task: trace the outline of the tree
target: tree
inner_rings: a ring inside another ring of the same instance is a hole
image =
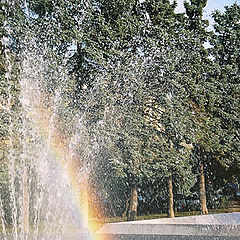
[[[188,27],[190,30],[197,31],[198,33],[202,32],[201,33],[205,34],[205,29],[207,23],[208,25],[208,21],[202,19],[203,15],[203,11],[207,4],[207,0],[190,0],[190,2],[186,1],[184,1],[184,5],[188,19]],[[198,37],[200,37],[199,35]]]
[[[107,67],[108,62],[116,59],[120,55],[122,50],[126,51],[127,50],[134,52],[139,47],[145,24],[144,18],[139,9],[141,4],[133,0],[124,1],[120,0],[113,1],[97,0],[91,3],[88,7],[87,14],[82,23],[82,35],[76,39],[77,43],[77,51],[72,57],[70,63],[70,67],[76,79],[77,85],[76,93],[78,97],[83,87],[93,87],[95,83],[94,79],[99,72]]]
[[[208,170],[208,178],[211,174],[210,171],[215,173],[217,177],[215,166],[221,167],[225,171],[231,171],[231,165],[238,162],[238,158],[236,154],[234,158],[229,157],[228,150],[230,150],[229,145],[238,146],[234,144],[238,141],[233,129],[237,129],[239,127],[233,119],[237,119],[238,103],[235,93],[229,94],[229,80],[236,72],[227,73],[225,66],[226,66],[231,62],[236,66],[238,65],[228,58],[233,52],[233,50],[227,51],[222,55],[223,49],[233,48],[233,46],[230,39],[239,39],[235,36],[237,31],[232,31],[227,27],[231,18],[233,23],[228,26],[236,26],[232,29],[237,29],[237,21],[232,19],[238,18],[237,8],[235,4],[235,10],[229,11],[226,15],[219,12],[215,12],[216,23],[215,26],[215,31],[208,38],[212,45],[207,54],[200,49],[202,56],[198,61],[202,61],[202,67],[198,68],[203,76],[199,77],[198,84],[199,93],[192,97],[191,101],[193,105],[193,111],[196,112],[194,119],[196,123],[197,130],[194,155],[200,162],[200,180],[201,178],[200,196],[202,208],[202,214],[207,213],[205,191],[205,180]],[[236,59],[237,55],[235,50],[233,59]],[[234,46],[238,47],[239,44],[236,41]],[[228,16],[230,12],[233,14],[229,19]],[[197,67],[194,67],[193,72],[197,69]],[[237,89],[235,85],[232,89]],[[231,95],[231,100],[227,98]],[[231,149],[231,153],[233,153],[234,149]],[[205,179],[203,174],[205,170]],[[232,129],[229,131],[225,129]],[[230,108],[234,105],[233,109]]]
[[[165,33],[165,42],[169,44],[154,48],[155,54],[149,56],[144,73],[145,80],[149,82],[149,90],[151,98],[149,100],[146,114],[146,119],[152,128],[155,136],[152,140],[153,166],[159,173],[159,178],[167,179],[169,188],[169,216],[174,218],[173,201],[173,179],[176,185],[180,191],[181,188],[186,190],[190,188],[194,182],[194,177],[192,174],[189,154],[191,151],[194,131],[193,130],[191,107],[189,107],[188,88],[189,79],[186,77],[188,69],[183,69],[183,59],[188,58],[188,54],[185,50],[185,40],[177,39],[175,35],[173,39]],[[178,186],[179,179],[185,179],[184,184]],[[188,41],[193,40],[186,37]],[[183,36],[184,32],[182,32],[181,37]]]
[[[110,102],[103,102],[99,103],[99,98],[94,108],[90,108],[94,117],[93,124],[103,118],[106,107],[105,104],[114,108],[115,117],[121,114],[124,116],[118,116],[123,122],[114,128],[110,127],[111,131],[115,131],[113,135],[118,138],[113,141],[118,143],[114,146],[118,149],[118,159],[121,155],[122,161],[126,161],[125,165],[130,165],[128,170],[125,169],[126,180],[132,182],[132,197],[130,201],[130,207],[134,216],[136,213],[137,189],[136,184],[141,177],[140,164],[136,164],[143,158],[140,145],[136,144],[138,138],[142,138],[143,136],[136,135],[143,131],[143,126],[141,112],[135,112],[140,108],[137,104],[141,105],[145,103],[139,99],[130,104],[128,100],[124,100],[127,92],[135,97],[135,93],[131,93],[132,89],[132,85],[136,84],[136,92],[140,90],[139,86],[141,78],[131,66],[129,67],[129,61],[124,58],[126,50],[134,58],[138,58],[142,51],[145,53],[145,46],[147,41],[145,35],[147,29],[151,36],[152,25],[148,27],[147,13],[152,19],[152,23],[156,25],[167,21],[167,16],[173,14],[175,4],[172,5],[168,2],[159,4],[155,1],[148,1],[141,3],[134,1],[95,1],[91,8],[91,12],[85,20],[83,24],[84,34],[80,42],[78,42],[78,48],[77,53],[73,56],[74,66],[73,72],[77,73],[77,78],[79,82],[78,91],[78,96],[84,92],[83,87],[88,89],[89,92],[96,91],[94,85],[99,84],[96,80],[101,72],[107,76],[115,77],[122,90],[112,90],[119,92],[119,100],[115,100],[119,104],[112,103],[113,106],[110,105],[111,99],[115,96],[107,97],[109,92],[108,88],[114,89],[110,79],[106,78],[109,82],[103,88],[104,95]],[[125,72],[124,67],[130,72],[123,74],[117,73],[108,67],[109,63],[120,71]],[[129,129],[133,129],[135,125],[136,132],[129,136]],[[129,77],[128,74],[135,74],[135,79]],[[171,11],[169,13],[164,7],[168,6]],[[125,107],[121,106],[121,101],[126,103]],[[105,119],[108,123],[111,127],[113,123],[111,123]],[[115,60],[121,56],[121,61]],[[127,164],[132,160],[133,164]],[[127,82],[124,77],[129,78]],[[136,62],[137,67],[140,63]],[[164,17],[160,16],[162,12]]]
[[[105,102],[104,107],[105,111],[102,119],[105,129],[103,133],[108,140],[109,148],[109,152],[111,156],[111,164],[116,170],[117,174],[120,178],[125,179],[126,183],[129,187],[129,203],[128,220],[135,220],[137,215],[138,195],[138,189],[141,185],[143,173],[143,165],[146,160],[145,151],[146,140],[148,136],[147,129],[144,127],[143,110],[145,95],[147,90],[141,77],[141,57],[133,57],[127,58],[127,55],[121,59],[120,65],[113,65],[109,73],[103,75],[104,83],[102,78],[100,85],[101,101]]]
[[[161,28],[165,28],[166,30],[167,24],[169,27],[169,23],[170,24],[176,20],[176,16],[174,12],[175,9],[177,5],[177,2],[175,1],[174,0],[171,4],[169,0],[165,1],[161,0],[160,1],[154,0],[148,0],[143,2],[143,8],[145,8],[146,12],[148,15],[153,25],[161,26]]]
[[[204,43],[207,41],[208,33],[205,28],[208,26],[208,21],[202,19],[203,15],[203,10],[207,3],[207,0],[198,1],[192,0],[189,2],[185,1],[184,4],[186,11],[187,17],[185,20],[185,27],[187,31],[195,37],[194,47],[189,47],[190,62],[188,62],[189,66],[186,66],[189,70],[192,88],[189,92],[189,103],[192,109],[193,115],[193,120],[195,124],[195,138],[194,142],[195,146],[195,151],[193,151],[197,164],[199,164],[200,186],[200,194],[201,210],[202,214],[207,214],[208,212],[207,208],[204,169],[207,162],[207,156],[209,152],[214,152],[214,144],[216,147],[219,142],[218,129],[219,131],[219,120],[212,115],[212,106],[214,99],[218,97],[216,91],[212,91],[211,87],[214,81],[213,71],[214,67],[208,57],[209,56],[207,51],[204,47]],[[210,140],[209,135],[214,141]]]
[[[42,51],[44,49],[40,42],[37,41],[38,36],[33,35],[34,31],[31,27],[33,27],[33,21],[34,17],[26,14],[28,9],[24,9],[23,1],[6,2],[4,10],[4,37],[1,43],[1,57],[4,56],[4,63],[3,70],[1,64],[1,83],[0,87],[1,95],[1,140],[0,144],[1,152],[1,165],[4,165],[2,169],[5,175],[4,180],[1,184],[1,206],[2,226],[3,228],[12,224],[16,233],[18,227],[22,233],[29,231],[29,221],[36,222],[36,215],[40,216],[38,211],[32,203],[37,199],[36,194],[32,189],[38,190],[39,184],[34,185],[38,179],[39,174],[36,174],[36,163],[31,162],[34,155],[36,158],[37,140],[32,136],[36,136],[28,117],[29,110],[29,106],[26,100],[32,93],[26,96],[26,79],[30,80],[31,77],[39,82],[44,74],[39,74],[36,79],[37,74],[46,70],[51,83],[56,75],[52,74],[54,68],[47,66],[43,66],[41,61],[43,56],[47,56],[46,52],[51,56],[52,64],[57,62],[56,54],[50,51]],[[52,93],[56,90],[48,86],[48,91]],[[35,144],[35,153],[33,150],[33,141]],[[45,89],[41,89],[43,94]],[[28,177],[31,172],[31,178]],[[38,54],[41,50],[42,54]],[[65,87],[69,86],[67,83]]]
[[[217,85],[216,87],[219,93],[218,104],[215,108],[214,114],[220,119],[221,131],[221,142],[222,148],[221,154],[217,155],[217,159],[228,171],[229,175],[238,175],[239,171],[239,131],[238,133],[239,125],[239,114],[240,110],[239,99],[239,82],[240,54],[239,55],[240,43],[239,37],[240,31],[240,26],[239,22],[240,12],[240,5],[236,3],[231,6],[226,7],[223,13],[216,11],[213,13],[214,23],[214,31],[210,39],[210,42],[212,46],[211,51],[213,59],[217,66],[216,77],[217,81]]]
[[[21,137],[18,126],[21,118],[19,108],[19,86],[17,74],[17,70],[16,55],[14,51],[14,38],[11,34],[11,30],[10,28],[13,15],[12,3],[4,2],[1,5],[0,21],[1,21],[0,31],[2,40],[0,44],[0,64],[1,64],[0,68],[1,73],[0,78],[0,96],[1,100],[0,107],[0,136],[1,134],[0,143],[1,167],[1,206],[0,206],[2,217],[2,228],[4,229],[11,224],[15,224],[17,220],[13,212],[13,208],[17,210],[17,204],[14,199],[15,197],[14,192],[17,189],[16,184],[20,182],[23,179],[16,179],[14,174],[15,166],[19,166],[19,158],[21,151],[21,146],[18,141]]]

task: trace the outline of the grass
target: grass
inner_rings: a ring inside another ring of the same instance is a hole
[[[105,223],[110,223],[127,221],[127,219],[126,218],[118,217],[112,217],[110,218],[100,219],[99,218],[97,222],[95,219],[90,219],[90,221],[94,222],[95,228],[95,230],[97,230],[101,228]],[[230,206],[232,207],[227,207],[223,209],[211,209],[209,210],[209,214],[231,213],[234,212],[240,212],[240,206]],[[142,215],[137,217],[137,220],[146,220],[155,219],[166,218],[167,216],[167,214],[150,214],[148,215]],[[176,217],[191,216],[201,215],[200,211],[187,211],[185,212],[177,212],[175,215]],[[8,233],[12,233],[13,231],[13,229],[9,228],[7,230]],[[42,227],[41,225],[39,230],[41,233],[43,226]],[[34,229],[30,227],[30,232],[34,231],[32,230]],[[2,231],[0,226],[0,228],[0,234]]]
[[[209,209],[209,214],[216,214],[225,213],[240,212],[240,206],[231,206],[233,207],[229,207],[222,209]],[[146,220],[163,218],[167,218],[167,214],[152,214],[148,215],[142,215],[137,217],[137,220]],[[174,215],[177,217],[192,216],[199,215],[202,213],[199,211],[188,211],[184,212],[178,212]],[[122,222],[128,220],[125,218],[119,217],[116,217],[112,218],[107,218],[105,222],[107,223]]]

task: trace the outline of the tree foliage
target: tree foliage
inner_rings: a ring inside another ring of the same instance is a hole
[[[20,118],[21,104],[19,97],[18,71],[25,55],[21,54],[27,49],[40,57],[28,67],[35,69],[46,58],[51,59],[41,71],[42,91],[48,100],[61,88],[62,97],[58,114],[63,132],[70,136],[74,131],[69,130],[68,125],[74,126],[73,115],[81,116],[83,127],[79,128],[84,140],[78,142],[78,153],[91,167],[91,176],[96,184],[101,187],[100,196],[108,199],[106,204],[112,214],[123,214],[131,203],[130,199],[132,189],[139,194],[138,198],[149,203],[158,198],[166,202],[166,181],[171,177],[175,192],[188,193],[196,181],[196,169],[203,171],[203,164],[205,176],[218,181],[218,172],[216,168],[220,167],[226,178],[238,174],[240,169],[239,158],[240,147],[239,142],[239,69],[240,33],[239,22],[240,8],[237,3],[225,8],[223,13],[217,11],[213,13],[214,29],[211,33],[207,31],[208,21],[203,19],[203,12],[208,0],[196,0],[184,1],[185,14],[175,14],[176,1],[162,0],[147,0],[143,1],[127,0],[91,0],[85,1],[77,0],[37,0],[27,1],[17,0],[5,6],[8,13],[6,22],[3,12],[0,12],[1,34],[0,50],[1,96],[1,147],[8,138],[10,125],[12,135],[15,126]],[[9,111],[2,110],[5,102]],[[212,45],[206,49],[206,41]],[[62,79],[60,86],[58,77]],[[82,147],[86,141],[86,148]],[[91,154],[85,153],[92,150]]]

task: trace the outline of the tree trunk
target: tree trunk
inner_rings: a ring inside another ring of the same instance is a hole
[[[130,201],[129,211],[127,219],[129,221],[135,221],[137,218],[137,213],[138,197],[138,190],[136,188],[132,188],[131,190]]]
[[[123,213],[122,214],[122,218],[126,218],[127,216],[128,211],[129,207],[129,204],[130,198],[127,198],[126,201],[125,205],[125,209]],[[126,196],[126,195],[125,194],[125,196]]]
[[[206,197],[205,186],[204,169],[204,165],[203,161],[201,161],[200,170],[200,196],[201,210],[201,214],[207,215],[208,213]]]
[[[113,217],[116,217],[116,214],[112,204],[112,201],[110,199],[110,204],[109,202],[111,212]]]
[[[25,166],[23,176],[23,229],[24,233],[29,233],[29,197],[28,180],[28,176],[27,169]]]
[[[173,192],[173,188],[172,175],[170,175],[168,181],[168,185],[169,201],[168,212],[168,216],[169,218],[173,218],[175,217],[174,214],[174,201]]]

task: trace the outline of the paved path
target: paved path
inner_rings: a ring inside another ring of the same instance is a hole
[[[204,240],[208,239],[223,240],[240,240],[240,213],[231,213],[227,214],[216,214],[200,216],[181,217],[172,219],[167,218],[163,219],[147,220],[128,222],[106,224],[101,230],[100,228],[99,234],[105,235],[106,240],[110,239],[113,240],[119,240],[117,239],[126,240],[169,240],[177,239],[184,240]]]
[[[230,213],[228,214],[216,214],[204,216],[200,216],[182,217],[171,219],[166,218],[162,219],[148,220],[129,222],[113,223],[104,225],[98,233],[102,236],[104,240],[240,240],[240,213]],[[6,236],[0,235],[0,240],[95,240],[88,236],[82,232],[73,232],[62,236],[46,234],[35,237],[32,235],[27,235],[15,238],[11,235]]]

